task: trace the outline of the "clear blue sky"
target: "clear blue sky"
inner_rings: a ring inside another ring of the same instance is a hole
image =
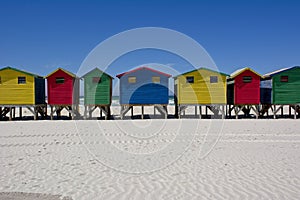
[[[300,64],[300,1],[255,0],[247,1],[218,1],[214,0],[200,1],[193,0],[181,1],[166,1],[162,0],[140,1],[136,0],[132,1],[115,0],[99,1],[54,0],[50,1],[41,0],[37,1],[28,0],[12,1],[7,0],[0,3],[0,67],[11,66],[42,75],[47,75],[59,66],[76,73],[83,60],[92,49],[102,41],[115,34],[129,29],[141,27],[162,27],[172,29],[183,33],[193,38],[203,46],[211,56],[221,71],[229,74],[238,68],[248,66],[253,68],[262,74],[281,68]],[[184,61],[173,55],[156,51],[146,51],[135,53],[117,61],[118,68],[112,66],[109,72],[114,76],[135,66],[145,63],[154,63],[171,64],[175,67],[186,67]],[[184,72],[186,68],[180,68]]]

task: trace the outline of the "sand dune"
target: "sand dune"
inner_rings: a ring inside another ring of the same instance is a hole
[[[38,121],[0,122],[0,158],[1,162],[0,179],[0,199],[19,199],[18,194],[27,194],[26,199],[34,199],[41,197],[56,199],[58,196],[76,199],[298,199],[300,195],[300,125],[298,120],[216,120],[178,119],[156,120],[95,121]]]

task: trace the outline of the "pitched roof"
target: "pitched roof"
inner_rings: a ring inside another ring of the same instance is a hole
[[[64,72],[74,78],[79,78],[74,74],[73,73],[61,68],[58,68],[52,72],[45,77],[47,78],[55,73],[60,70]]]
[[[185,75],[192,72],[202,70],[204,70],[212,72],[217,73],[224,76],[228,76],[230,75],[221,72],[210,69],[204,67],[200,67],[200,68],[193,70],[180,74],[176,76],[173,77],[175,78],[179,76]]]
[[[35,74],[22,70],[7,66],[8,67],[5,67],[1,69],[0,70],[1,71],[9,69],[15,71],[25,74],[35,77],[43,78],[41,77],[43,76],[40,76],[36,74]]]
[[[260,77],[262,77],[260,74],[250,68],[246,67],[244,68],[242,68],[235,71],[230,75],[230,78],[233,79],[237,76],[239,75],[245,71],[249,70],[250,71],[259,76]]]
[[[93,69],[81,76],[81,78],[83,78],[90,73],[94,71],[98,71],[103,74],[105,74],[111,78],[113,79],[114,78],[110,75],[104,72],[98,68],[97,67]]]
[[[300,66],[293,66],[295,67],[284,68],[271,72],[264,75],[262,76],[265,78],[271,77],[277,74],[291,70],[296,68],[300,68]]]
[[[133,70],[126,72],[116,75],[116,77],[120,78],[125,75],[128,74],[141,70],[145,69],[146,70],[147,70],[163,75],[167,77],[171,77],[171,75],[157,70],[147,67],[140,67],[138,68],[137,68]]]

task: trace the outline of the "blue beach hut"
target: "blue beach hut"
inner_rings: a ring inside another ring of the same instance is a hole
[[[122,119],[131,108],[133,116],[133,106],[141,106],[142,110],[142,119],[144,116],[144,106],[154,106],[154,109],[156,109],[167,118],[168,91],[168,82],[171,75],[146,67],[142,67],[117,75],[120,80],[120,93],[121,115]]]

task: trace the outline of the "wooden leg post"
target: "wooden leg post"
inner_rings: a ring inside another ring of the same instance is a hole
[[[53,120],[53,107],[54,106],[50,105],[50,119]]]
[[[19,107],[19,116],[21,120],[22,117],[22,107]]]
[[[225,105],[222,105],[222,119],[225,119]]]
[[[10,106],[9,111],[9,121],[12,121],[12,108]]]
[[[202,107],[203,106],[199,105],[199,119],[203,118],[202,117]]]
[[[34,120],[37,120],[37,109],[34,105]]]

